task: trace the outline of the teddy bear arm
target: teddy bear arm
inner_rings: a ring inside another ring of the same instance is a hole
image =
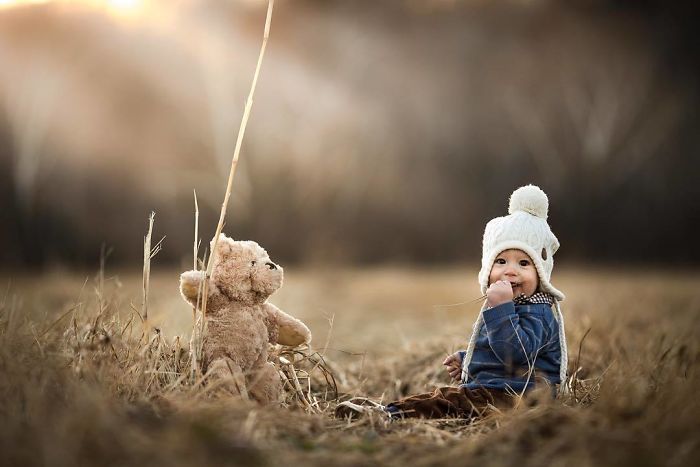
[[[205,275],[205,271],[196,271],[192,270],[181,274],[180,281],[180,290],[183,297],[192,305],[196,305],[199,294],[201,294],[201,286]]]
[[[266,310],[270,316],[270,322],[277,323],[278,331],[277,343],[286,346],[296,346],[310,342],[312,338],[311,333],[307,326],[302,322],[284,312],[272,304],[265,303]]]

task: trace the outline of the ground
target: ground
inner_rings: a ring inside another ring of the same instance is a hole
[[[142,324],[141,274],[127,271],[85,275],[58,271],[37,276],[5,274],[0,299],[0,453],[0,465],[114,465],[118,464],[225,465],[372,465],[381,464],[444,465],[456,463],[472,465],[688,465],[700,454],[700,403],[695,395],[698,382],[700,298],[694,290],[699,276],[692,271],[571,268],[556,270],[552,282],[568,295],[564,307],[574,391],[558,401],[523,401],[519,407],[471,424],[453,420],[388,422],[378,415],[354,421],[333,418],[335,399],[358,395],[387,400],[449,383],[439,364],[446,354],[464,347],[479,306],[475,270],[450,267],[417,268],[309,269],[287,268],[285,285],[270,301],[307,323],[315,336],[311,348],[295,355],[287,351],[281,355],[291,362],[282,368],[290,382],[298,375],[304,400],[290,387],[285,407],[260,408],[246,401],[213,399],[192,371],[187,348],[193,321],[192,311],[178,295],[178,270],[154,270],[150,282],[148,321]]]

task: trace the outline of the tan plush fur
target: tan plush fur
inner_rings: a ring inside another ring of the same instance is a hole
[[[229,393],[245,397],[249,396],[263,404],[277,402],[281,394],[281,384],[279,375],[273,364],[267,361],[269,343],[295,346],[311,342],[311,333],[304,324],[266,301],[271,294],[282,286],[283,278],[283,269],[271,261],[266,251],[253,241],[235,241],[221,233],[216,249],[209,286],[206,313],[206,331],[202,339],[201,370],[210,382],[214,380]],[[181,275],[180,292],[187,302],[196,307],[205,273],[201,271],[187,271]]]

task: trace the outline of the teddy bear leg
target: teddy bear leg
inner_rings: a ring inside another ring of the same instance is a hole
[[[213,387],[211,390],[213,394],[224,396],[238,396],[247,399],[248,393],[243,373],[239,365],[229,358],[217,358],[209,364],[205,379],[207,384]]]
[[[271,362],[266,362],[259,370],[249,376],[248,380],[250,396],[262,405],[273,403],[279,403],[282,391],[282,387],[279,374],[275,366]]]

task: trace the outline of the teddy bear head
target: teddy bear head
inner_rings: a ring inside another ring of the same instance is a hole
[[[283,280],[283,268],[271,261],[267,252],[254,241],[235,241],[222,233],[217,243],[214,258],[211,280],[216,289],[229,300],[252,304],[264,302],[272,293],[281,287]]]

